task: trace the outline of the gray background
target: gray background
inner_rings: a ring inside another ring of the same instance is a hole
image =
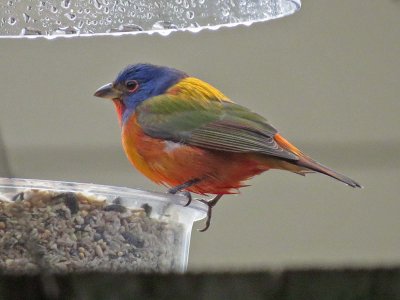
[[[304,1],[300,12],[287,18],[251,26],[196,33],[175,33],[167,37],[156,35],[46,40],[0,40],[0,127],[11,174],[18,177],[90,182],[164,191],[136,172],[128,163],[121,148],[117,121],[111,103],[91,96],[97,87],[112,80],[118,71],[128,63],[148,62],[176,67],[214,84],[234,100],[264,115],[291,141],[319,161],[358,180],[366,189],[355,190],[322,175],[299,176],[279,171],[268,172],[251,180],[252,187],[244,188],[240,195],[224,197],[215,210],[212,227],[205,233],[193,232],[189,269],[215,269],[279,267],[293,265],[387,264],[400,262],[400,179],[400,107],[399,100],[400,56],[400,1],[390,0],[326,1]],[[7,163],[0,151],[0,175],[9,175]]]

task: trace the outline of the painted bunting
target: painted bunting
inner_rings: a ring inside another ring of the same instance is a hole
[[[147,64],[135,64],[127,67],[120,72],[114,81],[99,88],[94,96],[111,99],[114,103],[122,130],[122,145],[129,160],[139,171],[156,183],[168,186],[170,193],[184,192],[191,199],[190,192],[206,195],[216,194],[212,200],[200,200],[208,205],[208,217],[203,232],[209,227],[213,207],[224,194],[237,193],[247,179],[270,169],[279,169],[286,170],[302,175],[312,172],[318,172],[336,179],[352,187],[362,187],[357,182],[320,164],[302,152],[280,135],[276,129],[263,117],[247,108],[233,102],[219,90],[204,81],[172,68]]]

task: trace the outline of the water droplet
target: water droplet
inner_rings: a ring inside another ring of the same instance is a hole
[[[159,30],[161,31],[157,31],[160,35],[164,36],[168,36],[169,35],[171,31],[169,30]]]
[[[7,22],[9,23],[7,24],[14,25],[16,22],[16,18],[14,17],[9,17]]]
[[[230,11],[228,11],[230,10],[226,8],[222,8],[222,15],[225,17],[229,16]]]
[[[121,25],[117,28],[113,28],[108,31],[110,32],[128,32],[143,31],[143,28],[141,26],[134,24],[130,24],[128,25]]]
[[[52,6],[50,10],[52,13],[57,13],[58,12],[58,8],[56,6]]]
[[[103,13],[104,12],[106,14],[110,13],[109,12],[109,7],[104,7]]]
[[[189,19],[193,19],[194,17],[194,12],[192,11],[187,11],[186,13],[186,17]]]
[[[25,23],[28,23],[31,17],[27,14],[25,13],[23,13],[23,16]]]
[[[123,26],[124,31],[143,31],[143,28],[141,26],[134,24],[131,24]]]
[[[89,8],[85,8],[84,10],[85,14],[89,14],[90,13],[90,9]]]
[[[32,6],[28,5],[27,8],[28,11],[32,10]]]
[[[204,4],[205,2],[205,0],[198,0],[199,4]]]
[[[102,4],[97,0],[94,0],[94,3],[93,3],[96,9],[101,9],[102,8]]]
[[[71,0],[64,0],[61,2],[61,6],[65,9],[69,8],[70,4],[71,4],[70,1]]]
[[[178,29],[178,27],[174,24],[168,21],[157,21],[159,22],[154,23],[152,27],[153,30],[173,29]]]
[[[75,20],[76,16],[75,14],[71,13],[65,13],[64,16],[65,16],[70,20],[72,21]]]
[[[237,17],[233,16],[229,16],[229,23],[239,23],[242,21]]]
[[[26,27],[21,30],[20,35],[40,35],[42,34],[40,30],[28,27]]]
[[[13,0],[12,2],[11,0],[7,2],[8,7],[9,6],[13,6],[14,2],[13,4]]]
[[[82,28],[84,24],[83,20],[80,20],[78,24],[78,28],[82,29],[80,28]]]
[[[75,34],[79,33],[79,29],[75,27],[71,26],[66,26],[68,27],[62,27],[56,28],[58,29],[54,32],[57,34]]]

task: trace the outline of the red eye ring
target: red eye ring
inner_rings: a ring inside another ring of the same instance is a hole
[[[132,93],[132,92],[136,91],[139,86],[138,82],[135,80],[129,80],[125,82],[125,85],[128,91]]]

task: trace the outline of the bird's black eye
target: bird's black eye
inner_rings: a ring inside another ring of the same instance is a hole
[[[130,80],[126,81],[125,85],[128,91],[130,92],[134,92],[138,87],[139,86],[137,81],[135,80]]]

